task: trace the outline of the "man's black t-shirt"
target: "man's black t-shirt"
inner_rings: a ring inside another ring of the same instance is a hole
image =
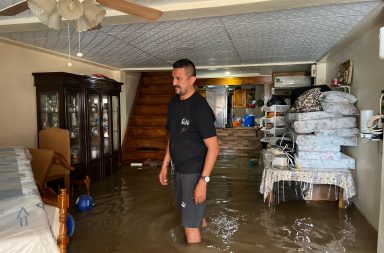
[[[168,106],[168,112],[167,129],[169,133],[169,147],[171,158],[177,172],[186,174],[195,173],[201,173],[204,165],[207,149],[204,143],[204,139],[216,136],[216,130],[214,125],[215,115],[205,99],[196,91],[192,96],[185,100],[180,100],[180,95],[175,95],[171,100]]]

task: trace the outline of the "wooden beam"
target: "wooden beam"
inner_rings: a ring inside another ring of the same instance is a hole
[[[235,77],[215,78],[198,78],[195,83],[195,85],[201,86],[206,85],[237,85],[254,84],[259,85],[272,83],[272,77],[270,76],[257,76],[253,77]]]

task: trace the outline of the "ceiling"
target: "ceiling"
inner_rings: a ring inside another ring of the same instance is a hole
[[[198,74],[213,77],[220,71],[231,71],[231,75],[246,75],[250,73],[269,74],[273,71],[296,71],[308,70],[309,65],[317,61],[349,34],[381,1],[341,1],[337,4],[329,4],[335,1],[313,0],[297,0],[293,1],[279,0],[239,0],[235,1],[195,0],[186,1],[178,0],[141,0],[136,2],[162,10],[165,15],[157,22],[148,22],[110,10],[107,11],[107,17],[103,20],[101,29],[80,33],[80,50],[84,55],[82,59],[117,69],[143,71],[147,70],[170,69],[171,63],[180,58],[190,58],[199,68]],[[42,24],[27,11],[14,17],[0,17],[0,37],[34,46],[62,54],[68,54],[68,24],[64,22],[62,30],[53,30]],[[73,30],[74,24],[70,24],[71,54],[74,58],[79,50],[79,34]],[[1,0],[0,9],[4,8],[21,0]]]

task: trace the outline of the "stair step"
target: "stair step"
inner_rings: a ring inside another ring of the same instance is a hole
[[[125,150],[127,151],[123,153],[122,158],[122,163],[125,164],[129,164],[132,162],[142,162],[148,159],[155,160],[163,160],[165,153],[165,151],[141,151]]]
[[[125,141],[124,146],[127,149],[139,151],[162,151],[166,150],[167,140],[165,139],[157,139],[149,138],[151,139],[145,138],[130,138]]]
[[[167,120],[166,116],[153,116],[149,115],[147,116],[132,116],[130,120],[131,120],[132,127],[141,126],[143,127],[146,126],[150,127],[151,126],[165,127],[166,125]]]
[[[141,92],[141,94],[148,95],[173,95],[174,93],[174,89],[172,85],[167,86],[163,85],[153,85],[149,86],[142,86],[140,90]]]
[[[166,116],[168,111],[168,106],[166,105],[155,105],[157,106],[151,105],[136,105],[134,108],[134,110],[133,115],[137,116],[138,114],[139,116],[146,115],[150,115],[157,116],[161,115]]]
[[[167,132],[165,127],[131,127],[128,134],[129,138],[134,137],[132,138],[143,137],[147,137],[158,138],[162,139],[163,138],[167,138]]]
[[[161,76],[157,75],[147,76],[148,75],[143,75],[142,78],[142,84],[146,86],[149,85],[167,85],[172,86],[173,79],[170,71],[169,74]]]
[[[139,97],[136,103],[136,104],[145,105],[168,105],[168,104],[172,97],[172,95],[143,95]]]

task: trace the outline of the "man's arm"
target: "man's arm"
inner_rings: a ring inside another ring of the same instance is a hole
[[[214,136],[203,140],[207,148],[207,154],[205,160],[204,167],[201,175],[204,176],[210,176],[216,161],[217,157],[219,153],[219,147],[218,143],[217,136]],[[199,180],[199,181],[195,188],[194,195],[195,203],[198,204],[202,203],[206,198],[206,193],[207,183],[203,180]]]
[[[168,139],[165,156],[163,162],[162,167],[159,174],[159,180],[162,185],[168,185],[168,181],[167,176],[169,165],[171,160],[170,156],[169,147],[169,141]]]

